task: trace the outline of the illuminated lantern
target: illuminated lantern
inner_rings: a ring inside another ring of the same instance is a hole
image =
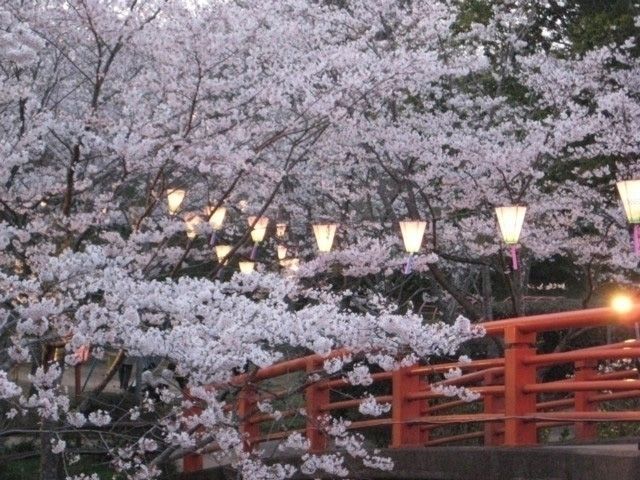
[[[254,243],[251,254],[251,260],[255,260],[258,244],[263,241],[265,236],[267,227],[270,220],[266,217],[249,216],[248,219],[248,224],[250,227],[253,226],[251,233],[251,237]]]
[[[207,208],[206,207],[205,212],[208,218],[209,223],[213,230],[210,241],[210,246],[215,246],[217,238],[217,231],[221,229],[225,218],[227,209],[223,206],[218,206],[220,207],[213,209],[215,208],[211,206]]]
[[[186,194],[185,190],[179,189],[171,189],[167,191],[168,207],[170,214],[174,215],[179,209],[183,201]]]
[[[524,221],[526,210],[526,206],[507,206],[503,207],[497,207],[495,210],[503,240],[506,245],[510,247],[512,260],[512,266],[514,270],[518,270],[518,261],[517,257],[518,243]]]
[[[228,260],[228,256],[232,249],[233,248],[229,245],[217,245],[216,247],[215,245],[215,250],[218,261],[222,264],[226,264]]]
[[[200,224],[202,223],[202,218],[198,215],[193,214],[185,220],[185,225],[186,229],[187,237],[191,240],[195,239],[198,233],[198,229]]]
[[[216,231],[221,229],[223,225],[227,210],[225,206],[220,206],[214,210],[214,207],[209,207],[206,211],[207,216],[208,214],[209,219],[209,223],[213,230]]]
[[[239,264],[240,272],[244,274],[248,274],[254,272],[255,264],[255,262],[251,261],[240,261]]]
[[[279,260],[282,260],[286,258],[287,252],[287,247],[283,245],[278,245],[277,248],[277,256]]]
[[[266,234],[266,227],[254,227],[251,232],[251,237],[253,241],[257,244],[264,240],[264,238]]]
[[[247,220],[248,220],[248,224],[249,226],[253,226],[253,228],[261,228],[266,229],[268,225],[269,221],[269,217],[264,217],[262,216],[258,218],[257,216],[249,216]]]
[[[256,243],[263,241],[266,233],[266,231],[269,221],[268,217],[261,217],[252,216],[248,217],[248,225],[253,227],[251,234],[252,240]]]
[[[640,180],[618,181],[617,186],[628,222],[633,225],[634,252],[640,256]]]
[[[330,252],[334,239],[338,224],[314,224],[313,227],[314,234],[316,239],[319,251],[325,253]]]
[[[282,238],[285,236],[287,228],[287,224],[285,223],[277,223],[276,226],[276,237],[278,238]]]
[[[404,272],[406,274],[411,273],[411,268],[412,254],[419,252],[426,227],[426,222],[417,220],[404,220],[399,223],[404,244],[406,252],[410,254],[405,265]]]
[[[426,227],[426,222],[422,221],[417,221],[406,220],[399,222],[406,252],[409,253],[415,253],[419,252]]]

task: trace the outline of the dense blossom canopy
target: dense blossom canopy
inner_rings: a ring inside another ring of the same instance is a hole
[[[491,292],[491,283],[508,286],[516,314],[523,311],[531,264],[562,260],[577,281],[586,277],[585,305],[601,281],[630,281],[638,262],[631,249],[628,228],[615,194],[615,181],[640,177],[640,68],[636,44],[625,39],[580,50],[572,44],[560,21],[544,28],[539,43],[530,37],[550,11],[529,2],[497,2],[484,17],[470,18],[463,2],[384,0],[268,0],[257,2],[169,2],[158,0],[7,0],[0,2],[0,228],[0,400],[10,407],[0,428],[35,413],[42,418],[53,455],[67,455],[63,433],[157,413],[157,427],[126,444],[114,436],[108,450],[116,468],[133,478],[151,478],[167,461],[214,442],[227,453],[246,478],[285,478],[293,466],[264,466],[257,456],[244,451],[238,424],[223,395],[235,375],[268,365],[295,354],[347,348],[354,357],[325,363],[325,375],[345,376],[353,385],[366,385],[371,364],[387,370],[434,356],[454,356],[460,344],[483,333],[466,319],[490,318],[500,307]],[[74,352],[89,345],[94,358],[115,350],[123,356],[156,356],[172,362],[207,408],[185,428],[181,395],[168,395],[126,411],[92,408],[87,401],[74,405],[60,384],[60,368],[41,364],[42,350],[55,343],[65,345],[67,366],[77,361]],[[528,208],[522,240],[523,272],[508,273],[494,219],[495,206],[524,203]],[[416,255],[409,280],[400,274],[404,260],[396,222],[406,217],[428,220],[426,255]],[[232,274],[240,258],[250,255],[248,215],[264,215],[273,220],[258,253],[258,274]],[[288,223],[288,254],[306,260],[297,274],[278,272],[272,231],[275,220]],[[229,212],[214,241],[233,245],[229,263],[216,262],[205,208],[225,204]],[[327,220],[340,223],[335,251],[316,258],[310,223]],[[382,469],[391,467],[385,460],[365,453],[338,419],[327,428],[353,456]],[[302,471],[346,474],[341,456],[306,456]],[[7,374],[22,361],[34,363],[31,392],[23,392]],[[178,187],[187,193],[175,216],[167,211],[166,191]],[[360,413],[379,416],[388,407],[365,395]],[[195,238],[187,238],[185,220],[201,214]],[[284,441],[287,448],[304,447],[304,438],[294,435]],[[196,425],[202,425],[210,437],[195,436]]]

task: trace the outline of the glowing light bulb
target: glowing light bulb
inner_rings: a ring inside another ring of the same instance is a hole
[[[629,296],[622,294],[617,294],[612,298],[611,303],[611,307],[616,313],[620,314],[624,314],[628,313],[632,311],[634,305],[632,300]]]

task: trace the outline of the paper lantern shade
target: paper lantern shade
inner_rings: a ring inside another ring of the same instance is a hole
[[[248,274],[253,272],[255,268],[255,262],[251,261],[240,261],[239,264],[240,272],[244,274]]]
[[[419,252],[426,227],[426,222],[420,221],[405,220],[400,222],[399,222],[405,248],[407,253],[415,253]]]
[[[248,225],[250,226],[254,225],[251,234],[252,239],[255,243],[259,243],[263,241],[266,234],[266,232],[269,221],[268,217],[263,217],[250,216],[248,219]]]
[[[259,243],[263,241],[266,234],[266,228],[259,227],[255,227],[251,232],[251,236],[252,240],[256,243]]]
[[[630,224],[640,224],[640,180],[628,180],[626,181],[621,181],[617,183],[617,187],[623,206],[627,219]]]
[[[215,250],[218,261],[223,264],[227,262],[227,257],[233,248],[229,245],[217,245],[216,247],[215,245]]]
[[[317,224],[313,226],[314,235],[316,239],[319,251],[325,253],[331,250],[338,224]]]
[[[506,206],[502,207],[498,207],[495,209],[501,234],[506,245],[515,245],[518,243],[523,225],[526,211],[526,207],[522,206]]]
[[[167,198],[169,211],[172,215],[176,213],[179,209],[184,199],[186,194],[185,190],[179,189],[172,189],[167,191]]]
[[[212,206],[207,209],[207,214],[209,217],[209,223],[213,230],[216,231],[221,229],[223,225],[227,210],[225,206],[220,206],[214,210]]]

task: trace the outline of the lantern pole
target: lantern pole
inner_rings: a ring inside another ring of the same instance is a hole
[[[510,251],[512,262],[512,269],[514,270],[518,270],[519,265],[518,258],[518,251],[519,247],[517,244],[514,244],[510,245]]]
[[[413,258],[413,254],[409,253],[407,258],[405,264],[403,271],[404,274],[407,275],[411,274],[413,266],[412,263]]]

